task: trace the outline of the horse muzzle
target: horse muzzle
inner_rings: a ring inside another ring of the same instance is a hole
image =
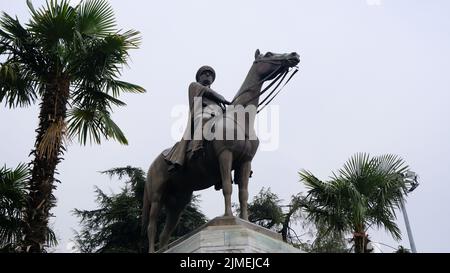
[[[293,52],[288,55],[287,62],[290,67],[296,66],[300,61],[300,55],[295,52]]]

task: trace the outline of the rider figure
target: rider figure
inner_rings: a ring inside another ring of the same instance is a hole
[[[189,118],[188,125],[182,139],[173,146],[170,150],[166,150],[163,154],[166,161],[169,165],[169,170],[173,171],[174,170],[179,169],[184,165],[186,158],[186,153],[191,150],[194,158],[203,153],[203,142],[202,129],[204,120],[209,116],[204,114],[204,109],[213,104],[218,105],[224,104],[220,107],[224,108],[225,104],[229,105],[230,103],[221,95],[210,88],[215,79],[215,72],[213,68],[207,65],[200,67],[196,74],[196,82],[192,82],[189,86],[188,98],[189,100]],[[197,104],[201,101],[201,105]]]

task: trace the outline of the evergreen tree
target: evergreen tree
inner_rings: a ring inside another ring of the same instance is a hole
[[[80,218],[81,230],[76,232],[75,239],[80,251],[85,253],[98,252],[125,252],[130,253],[147,252],[147,237],[142,235],[147,231],[142,232],[141,219],[143,200],[143,195],[146,173],[139,168],[127,167],[111,169],[103,172],[111,177],[116,176],[120,179],[126,178],[125,184],[120,193],[108,195],[98,188],[96,188],[98,208],[93,210],[85,210],[75,209],[74,214]],[[172,237],[172,241],[182,236],[204,224],[207,220],[206,216],[199,210],[198,203],[198,197],[194,196],[191,202],[186,208]],[[161,232],[164,223],[165,213],[163,209],[158,218],[158,231]]]

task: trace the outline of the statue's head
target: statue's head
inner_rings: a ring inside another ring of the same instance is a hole
[[[205,86],[209,86],[210,85],[214,82],[215,78],[215,72],[213,68],[209,66],[205,65],[201,67],[200,67],[196,74],[196,81],[200,83]]]

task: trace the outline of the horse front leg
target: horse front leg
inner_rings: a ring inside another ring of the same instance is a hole
[[[248,221],[248,186],[249,178],[251,170],[251,162],[250,161],[243,163],[240,167],[238,173],[237,171],[238,177],[236,177],[238,180],[239,191],[240,213],[240,218],[241,218]]]
[[[232,157],[232,153],[230,151],[226,150],[219,155],[219,162],[221,175],[222,185],[222,189],[224,197],[225,205],[225,212],[224,216],[233,216],[231,206],[232,183],[231,176]]]

